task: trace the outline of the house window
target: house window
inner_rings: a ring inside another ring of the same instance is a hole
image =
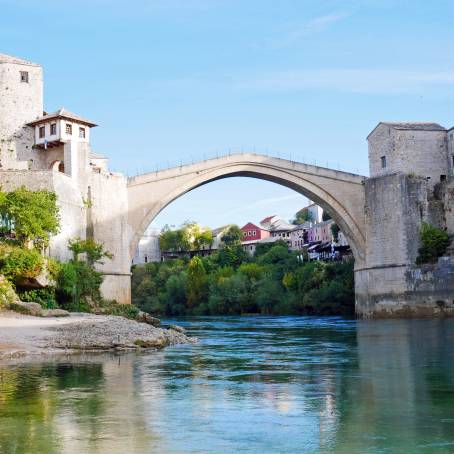
[[[68,123],[66,123],[66,127],[65,128],[66,134],[71,135],[72,135],[72,125]]]
[[[85,138],[86,136],[85,128],[79,127],[79,138]]]
[[[56,123],[52,123],[50,126],[50,135],[56,135]]]
[[[387,167],[386,156],[383,156],[379,159],[381,159],[381,168],[383,169]]]
[[[147,263],[148,262],[148,258],[146,254],[144,257],[144,262]]]
[[[257,231],[256,233],[256,231],[252,231],[252,236],[256,236]]]
[[[26,71],[20,71],[20,81],[23,83],[28,83],[29,81],[29,73]]]
[[[45,126],[40,126],[39,129],[39,138],[44,138],[45,136]]]

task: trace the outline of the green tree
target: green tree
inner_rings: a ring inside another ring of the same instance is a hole
[[[300,210],[295,214],[295,218],[291,221],[292,224],[297,225],[302,224],[305,222],[313,221],[311,212],[306,208],[304,208]]]
[[[337,224],[333,223],[330,228],[331,232],[332,235],[335,242],[339,241],[338,240],[339,232],[340,230]]]
[[[324,208],[322,215],[322,221],[326,221],[332,219],[331,214],[325,209]]]
[[[13,230],[19,240],[25,245],[31,242],[48,244],[51,235],[58,233],[59,229],[59,210],[57,204],[57,198],[55,193],[47,190],[32,191],[22,187],[7,193],[0,193],[0,214],[3,227],[9,228]]]
[[[190,261],[188,266],[187,287],[186,293],[187,299],[187,303],[188,309],[191,309],[198,304],[204,301],[206,297],[206,272],[202,261],[199,257],[195,256]]]
[[[230,225],[226,230],[221,237],[221,239],[222,243],[226,246],[236,246],[241,244],[242,237],[243,237],[241,229],[236,225]]]
[[[161,250],[166,251],[175,252],[183,250],[189,250],[190,246],[189,242],[183,229],[171,230],[169,226],[165,226],[162,231],[159,240]]]
[[[109,252],[105,250],[103,244],[96,242],[93,238],[88,238],[84,240],[77,238],[69,241],[68,249],[73,252],[73,261],[79,261],[80,254],[86,254],[87,262],[92,265],[96,263],[103,263],[101,260],[105,258],[113,259],[113,255]]]

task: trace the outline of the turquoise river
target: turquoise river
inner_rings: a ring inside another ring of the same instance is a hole
[[[361,321],[330,317],[201,317],[166,320],[186,327],[190,335],[198,337],[199,344],[170,347],[161,351],[129,354],[91,354],[34,360],[0,365],[0,453],[54,454],[223,453],[454,453],[454,320],[397,320]]]

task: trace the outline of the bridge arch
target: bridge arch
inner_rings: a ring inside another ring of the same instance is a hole
[[[253,154],[239,154],[226,156],[202,162],[137,176],[128,180],[128,194],[129,214],[128,221],[130,233],[130,253],[132,258],[139,240],[151,222],[163,209],[175,200],[193,189],[217,180],[239,176],[256,178],[273,182],[289,188],[307,197],[328,211],[349,241],[358,266],[364,260],[365,250],[364,225],[364,177],[347,173],[276,158]]]

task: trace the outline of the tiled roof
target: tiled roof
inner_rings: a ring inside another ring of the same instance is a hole
[[[65,109],[62,108],[57,111],[53,113],[43,115],[43,116],[27,124],[32,126],[41,122],[56,118],[63,118],[74,121],[79,123],[84,124],[90,127],[94,127],[98,125]]]
[[[271,221],[271,219],[272,219],[277,215],[273,215],[266,217],[262,220],[261,219],[260,223],[265,223]]]

